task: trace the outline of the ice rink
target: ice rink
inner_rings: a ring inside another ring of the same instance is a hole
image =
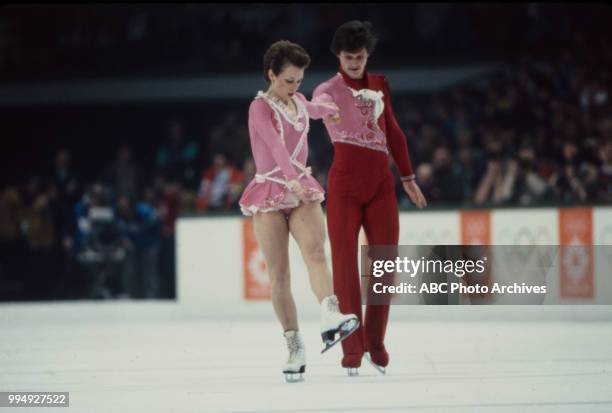
[[[383,377],[364,360],[358,377],[348,377],[339,364],[341,354],[340,345],[322,356],[317,318],[305,317],[300,325],[307,347],[307,368],[304,382],[288,384],[280,372],[287,353],[282,333],[267,303],[249,317],[230,317],[221,320],[205,309],[182,310],[176,303],[87,302],[83,303],[0,304],[0,391],[53,391],[70,392],[70,412],[341,412],[612,412],[612,329],[609,321],[588,321],[589,316],[563,320],[521,320],[521,313],[509,320],[420,319],[393,318],[393,309],[386,342],[391,357],[387,375]],[[0,412],[49,411],[44,408],[0,408]]]

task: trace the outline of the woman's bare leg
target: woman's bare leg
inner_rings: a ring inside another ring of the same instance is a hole
[[[292,235],[298,244],[308,270],[310,283],[313,292],[320,302],[326,297],[332,295],[333,291],[331,273],[327,264],[324,247],[326,238],[326,233],[321,205],[317,202],[303,203],[291,212],[289,219],[289,229]]]
[[[284,331],[291,330],[298,330],[297,312],[290,285],[290,272],[288,252],[289,229],[284,213],[279,211],[260,213],[253,216],[253,225],[255,236],[265,258],[270,278],[272,301],[274,309]]]

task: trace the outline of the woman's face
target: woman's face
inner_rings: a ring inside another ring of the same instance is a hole
[[[366,64],[369,56],[367,51],[365,47],[360,50],[356,52],[352,53],[342,51],[337,55],[340,61],[341,66],[343,70],[350,78],[355,79],[361,79],[363,76]]]
[[[291,64],[286,64],[278,75],[275,75],[271,69],[268,72],[268,76],[271,82],[271,89],[275,95],[286,101],[290,99],[298,90],[303,80],[304,74],[304,68],[299,68]]]

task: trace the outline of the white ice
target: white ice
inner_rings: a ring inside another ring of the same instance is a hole
[[[612,329],[609,322],[580,320],[506,321],[483,321],[390,319],[386,341],[391,360],[385,377],[363,361],[359,377],[348,377],[340,365],[340,345],[321,356],[317,319],[308,316],[300,325],[307,348],[307,366],[304,383],[286,384],[280,368],[286,357],[282,332],[270,309],[257,316],[220,319],[204,311],[181,312],[175,303],[122,303],[0,304],[0,391],[70,391],[70,407],[66,409],[0,408],[0,412],[52,411],[93,412],[351,412],[612,412]]]

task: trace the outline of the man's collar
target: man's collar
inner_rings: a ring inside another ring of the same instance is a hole
[[[339,72],[342,77],[347,85],[353,89],[358,90],[363,89],[368,87],[368,74],[366,70],[364,70],[363,77],[360,79],[353,79],[349,77],[349,75],[345,73],[340,65]]]

